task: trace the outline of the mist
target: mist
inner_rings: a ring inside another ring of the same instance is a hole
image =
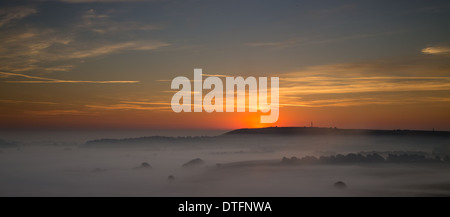
[[[296,196],[450,196],[450,163],[445,160],[445,156],[450,156],[448,137],[404,137],[355,135],[343,136],[328,135],[290,136],[223,136],[219,134],[206,137],[176,137],[159,141],[151,137],[129,140],[89,140],[77,137],[77,133],[63,140],[46,135],[44,140],[11,140],[4,138],[0,146],[0,196]],[[340,162],[299,163],[289,164],[283,163],[283,158],[292,159],[301,159],[308,156],[316,158],[334,156],[345,156],[350,153],[366,156],[375,153],[386,160],[381,162],[346,161]],[[387,161],[389,155],[394,156],[420,156],[423,161]],[[336,187],[337,182],[346,183],[344,188]],[[97,136],[88,139],[118,138]]]

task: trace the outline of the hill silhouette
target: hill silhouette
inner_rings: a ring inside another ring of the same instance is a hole
[[[256,135],[289,136],[314,135],[371,135],[378,136],[376,135],[385,136],[429,136],[450,137],[450,132],[446,131],[434,131],[412,130],[382,130],[360,129],[347,129],[331,128],[309,127],[269,127],[267,128],[247,128],[234,130],[226,133],[223,135]]]
[[[100,139],[88,141],[83,145],[90,146],[101,146],[105,145],[109,147],[111,146],[134,145],[161,145],[165,147],[168,145],[184,144],[195,145],[207,143],[208,144],[214,144],[231,140],[242,139],[242,137],[251,139],[255,136],[259,137],[264,136],[276,138],[286,138],[298,136],[376,136],[385,136],[403,138],[413,138],[417,137],[428,138],[438,138],[446,140],[450,138],[450,132],[446,131],[431,131],[409,130],[377,130],[355,129],[322,128],[317,127],[270,127],[266,128],[248,128],[233,130],[218,136],[180,137],[155,136],[134,138],[114,139]]]

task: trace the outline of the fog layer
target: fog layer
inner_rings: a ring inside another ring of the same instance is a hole
[[[435,196],[450,195],[450,164],[443,159],[450,154],[448,147],[449,143],[447,138],[416,137],[364,136],[324,136],[276,137],[249,136],[213,137],[194,139],[178,138],[174,140],[162,141],[143,139],[138,142],[102,143],[44,143],[3,141],[5,145],[0,147],[0,196]],[[363,161],[325,161],[318,163],[298,161],[292,164],[283,159],[301,159],[307,156],[317,158],[335,156],[345,156],[350,153],[363,156],[376,154],[386,159],[390,156],[420,156],[431,161],[413,161],[407,162],[403,160],[367,162]],[[335,187],[337,182],[345,182],[345,187]]]

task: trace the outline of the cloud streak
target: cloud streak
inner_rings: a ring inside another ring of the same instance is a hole
[[[24,7],[20,6],[18,7],[6,8],[0,9],[0,28],[11,23],[15,21],[20,20],[33,14],[37,13],[37,9],[30,7]]]
[[[30,111],[26,111],[24,112],[25,114],[41,116],[53,116],[72,115],[84,115],[82,116],[88,115],[92,115],[92,114],[86,111],[74,110],[48,110],[36,111],[32,110]]]
[[[220,74],[202,74],[202,76],[213,77],[232,77],[232,76]]]
[[[118,22],[111,19],[111,14],[114,12],[98,13],[95,9],[90,9],[82,15],[82,23],[76,26],[79,28],[88,29],[95,33],[102,34],[122,32],[137,31],[147,31],[163,29],[163,26],[154,24],[150,24],[146,23],[145,24],[133,21],[122,21]]]
[[[334,94],[347,93],[383,92],[415,91],[450,90],[450,77],[369,77],[361,77],[339,78],[322,76],[324,77],[309,77],[295,78],[292,80],[288,79],[283,79],[287,86],[280,88],[280,93],[289,94],[301,93],[302,94],[319,94],[330,93]]]
[[[147,106],[132,104],[113,104],[111,105],[85,105],[85,107],[92,109],[112,110],[158,110],[156,111],[168,110],[172,108],[168,106]]]
[[[133,42],[129,42],[114,44],[106,45],[91,49],[87,50],[78,51],[73,53],[69,55],[60,57],[60,58],[65,59],[78,59],[87,58],[110,54],[115,53],[126,50],[130,50],[141,51],[151,50],[170,45],[167,43],[155,42],[141,41],[137,41]]]
[[[450,94],[450,78],[448,75],[449,68],[445,61],[425,61],[417,59],[402,60],[377,61],[362,63],[353,63],[326,65],[311,67],[295,72],[276,75],[280,77],[280,96],[281,106],[302,107],[347,106],[351,106],[375,104],[402,104],[427,103],[446,103],[450,102],[450,98],[445,96]],[[437,92],[445,95],[436,96]]]
[[[52,105],[56,105],[59,104],[54,102],[38,101],[31,101],[17,100],[1,99],[0,98],[0,103],[4,103],[19,104],[37,104]]]
[[[351,40],[361,39],[374,37],[398,34],[404,31],[401,30],[394,30],[396,31],[376,32],[368,33],[364,33],[345,35],[336,36],[322,35],[313,35],[298,37],[294,37],[287,39],[283,40],[259,42],[254,42],[246,43],[245,45],[253,47],[268,48],[275,48],[280,49],[298,47],[307,45],[326,44],[339,42]]]
[[[137,31],[147,31],[160,29],[163,27],[156,25],[147,23],[143,24],[132,21],[114,21],[111,17],[113,12],[99,13],[91,9],[81,15],[79,22],[69,24],[65,27],[56,28],[48,27],[35,27],[31,24],[25,28],[22,26],[13,26],[13,28],[0,28],[0,71],[20,73],[30,72],[34,73],[39,72],[67,72],[72,70],[82,60],[130,51],[149,51],[158,49],[172,45],[168,43],[141,37],[129,37]],[[7,24],[30,15],[37,12],[32,8],[17,7],[20,9],[1,9],[2,13],[7,15],[0,17],[0,27]],[[127,40],[110,40],[111,37],[120,38],[124,38],[120,36],[126,36]]]
[[[432,54],[436,55],[441,54],[450,54],[450,47],[444,46],[439,46],[435,47],[431,46],[432,47],[427,47],[423,49],[422,48],[422,53],[427,54]]]
[[[35,79],[33,80],[7,80],[2,82],[9,83],[83,83],[102,84],[129,84],[138,83],[141,81],[96,81],[76,80],[66,80],[50,78],[36,76],[32,76],[23,74],[13,73],[4,72],[0,72],[1,77],[5,78],[16,77],[20,77],[28,79]]]
[[[394,97],[387,98],[371,97],[349,97],[330,99],[314,99],[302,100],[298,99],[289,103],[280,104],[280,107],[345,107],[354,106],[377,105],[391,105],[412,104],[435,103],[450,103],[450,97],[432,97],[428,96],[422,97],[418,96],[420,97],[410,98],[407,97],[402,100],[398,100],[398,98]]]

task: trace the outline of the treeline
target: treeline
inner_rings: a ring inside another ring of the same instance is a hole
[[[193,137],[189,136],[183,137],[179,137],[157,136],[152,136],[150,137],[131,138],[117,139],[100,139],[88,141],[84,144],[87,145],[103,145],[126,144],[124,145],[131,144],[141,144],[145,143],[149,144],[156,143],[167,143],[188,142],[194,142],[213,139],[215,137],[201,136],[197,136]]]
[[[301,158],[293,157],[289,158],[285,157],[282,158],[281,163],[286,165],[309,164],[329,164],[352,163],[410,163],[450,163],[450,156],[441,157],[439,156],[435,156],[432,158],[426,157],[425,155],[415,154],[388,154],[387,157],[384,157],[379,154],[375,153],[365,155],[359,154],[351,153],[343,156],[342,154],[327,156],[321,156],[318,158],[314,156],[306,156]]]

